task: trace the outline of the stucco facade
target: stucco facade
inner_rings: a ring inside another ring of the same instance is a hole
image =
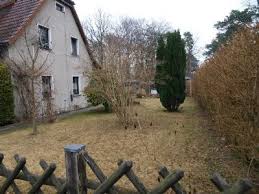
[[[44,76],[51,76],[52,101],[55,110],[59,113],[73,110],[88,106],[86,98],[83,94],[83,90],[88,82],[86,76],[84,75],[86,71],[90,71],[92,66],[92,62],[80,32],[70,8],[64,4],[61,5],[65,7],[63,11],[58,11],[56,8],[56,0],[46,0],[41,9],[32,20],[29,26],[26,27],[27,36],[38,36],[39,29],[39,25],[43,26],[49,29],[50,49],[46,50],[41,48],[39,61],[41,61],[47,58],[48,69],[44,74]],[[25,41],[24,36],[20,36],[14,43],[9,46],[8,51],[9,58],[19,60],[19,52],[26,50]],[[17,96],[15,96],[15,110],[16,116],[20,117],[23,111],[19,100]],[[76,56],[72,55],[72,50],[71,37],[78,39],[78,55]],[[79,94],[73,94],[73,76],[79,77]],[[42,106],[44,106],[44,101],[41,95],[42,88],[39,85],[38,90],[38,98],[41,98]]]

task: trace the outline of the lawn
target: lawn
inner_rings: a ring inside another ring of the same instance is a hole
[[[160,165],[164,165],[171,169],[175,169],[179,168],[185,170],[185,176],[182,182],[187,191],[194,189],[199,192],[211,192],[216,190],[209,180],[210,175],[216,171],[231,181],[235,180],[245,175],[247,169],[242,164],[238,159],[236,159],[230,150],[225,144],[224,140],[216,135],[214,129],[208,122],[206,117],[191,98],[188,98],[182,106],[180,112],[174,113],[169,113],[164,110],[160,104],[159,99],[154,98],[140,100],[140,105],[136,106],[136,111],[140,117],[141,128],[132,128],[126,129],[118,123],[114,114],[98,112],[82,113],[76,114],[67,118],[60,119],[56,122],[52,124],[43,124],[39,126],[39,134],[35,136],[31,135],[31,128],[18,129],[8,132],[0,133],[0,152],[5,154],[4,163],[9,167],[14,166],[13,155],[17,153],[27,158],[27,166],[33,173],[42,173],[41,169],[38,163],[41,158],[57,164],[56,176],[65,176],[64,161],[64,154],[63,147],[68,144],[85,144],[89,153],[96,161],[108,176],[117,166],[118,159],[132,160],[134,163],[133,169],[143,182],[147,186],[152,188],[157,185],[157,172]],[[130,187],[127,181],[124,177],[120,182],[119,185]]]

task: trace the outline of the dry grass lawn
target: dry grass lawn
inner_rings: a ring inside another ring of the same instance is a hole
[[[214,186],[210,183],[209,178],[214,171],[217,171],[229,180],[232,181],[245,176],[247,168],[237,159],[235,158],[222,139],[217,137],[214,130],[207,122],[205,117],[191,98],[187,98],[180,112],[176,113],[169,113],[165,111],[160,104],[159,99],[145,99],[141,100],[141,104],[136,107],[136,111],[141,119],[140,120],[143,129],[126,129],[118,123],[114,114],[108,114],[100,112],[84,113],[77,114],[65,119],[61,119],[53,124],[44,124],[39,126],[39,134],[32,137],[30,128],[22,129],[18,129],[0,134],[0,152],[5,154],[4,163],[11,168],[15,163],[12,156],[17,153],[27,158],[27,166],[33,173],[42,173],[41,169],[38,163],[40,159],[44,159],[50,162],[56,163],[58,167],[55,174],[59,176],[65,176],[63,146],[69,144],[86,144],[88,151],[101,167],[108,176],[117,166],[116,164],[119,159],[131,160],[135,163],[133,168],[136,173],[147,186],[153,188],[157,183],[157,172],[160,165],[164,165],[171,169],[179,168],[185,170],[185,176],[182,181],[187,191],[195,189],[196,191],[210,193],[215,190]],[[118,183],[122,186],[130,187],[126,179],[124,178]]]

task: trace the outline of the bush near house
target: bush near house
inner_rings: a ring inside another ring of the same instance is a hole
[[[112,111],[111,108],[106,100],[107,99],[105,99],[101,96],[102,95],[97,93],[97,92],[95,93],[94,91],[86,90],[85,93],[87,97],[88,102],[89,102],[94,106],[96,106],[102,104],[104,106],[105,110],[105,112],[110,112]]]
[[[258,37],[259,24],[255,27],[248,27],[240,31],[233,37],[231,41],[217,51],[212,58],[208,59],[196,73],[193,83],[194,95],[195,97],[202,107],[206,109],[215,122],[218,130],[226,137],[226,141],[246,159],[255,162],[259,157],[259,153],[258,149],[259,143],[259,63],[259,35]]]
[[[120,67],[117,63],[109,63],[101,66],[103,68],[95,69],[86,75],[90,81],[89,85],[85,89],[85,94],[90,97],[89,101],[93,103],[97,102],[98,103],[102,103],[105,107],[106,111],[112,110],[116,115],[120,123],[126,127],[132,125],[134,120],[133,115],[134,114],[133,107],[133,98],[132,93],[129,87],[125,83],[126,77],[126,73],[124,69]]]
[[[91,80],[89,84],[85,89],[84,92],[87,98],[88,102],[89,102],[94,106],[96,106],[102,104],[104,106],[105,110],[105,112],[110,112],[112,111],[111,107],[108,102],[105,98],[103,94],[98,91],[98,89],[96,89],[97,85],[95,85],[93,80]]]
[[[0,126],[11,123],[13,121],[14,117],[14,111],[13,88],[10,74],[6,66],[6,65],[0,63]]]

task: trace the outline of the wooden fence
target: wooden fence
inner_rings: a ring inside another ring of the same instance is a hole
[[[32,194],[32,193],[43,194],[41,187],[45,185],[51,186],[56,189],[56,193],[81,194],[86,194],[90,188],[94,194],[99,194],[108,193],[112,194],[123,193],[158,194],[164,193],[168,190],[172,190],[177,194],[185,194],[187,193],[183,187],[179,182],[184,176],[184,172],[181,170],[176,170],[170,171],[165,166],[161,167],[158,173],[162,179],[154,189],[147,189],[132,169],[133,164],[132,161],[126,161],[120,160],[118,163],[118,168],[108,177],[104,174],[93,158],[89,155],[85,149],[85,145],[69,145],[64,148],[65,154],[66,177],[64,178],[56,177],[54,173],[56,166],[55,164],[47,164],[47,162],[43,160],[40,161],[40,165],[43,170],[42,175],[37,175],[30,172],[26,165],[26,159],[15,154],[14,158],[17,163],[16,167],[13,170],[7,169],[3,162],[4,158],[4,154],[0,154],[0,176],[5,177],[6,178],[0,186],[0,194],[4,194],[8,191],[11,191],[16,194],[20,194],[22,193],[14,180],[17,179],[29,182],[31,187],[27,193]],[[216,173],[212,176],[211,181],[222,194],[242,194],[252,189],[252,183],[246,179],[242,179],[231,185],[226,182],[219,174]],[[127,177],[137,191],[131,191],[114,185],[124,176]],[[97,176],[97,181],[87,179],[86,165],[88,165],[93,172]]]

